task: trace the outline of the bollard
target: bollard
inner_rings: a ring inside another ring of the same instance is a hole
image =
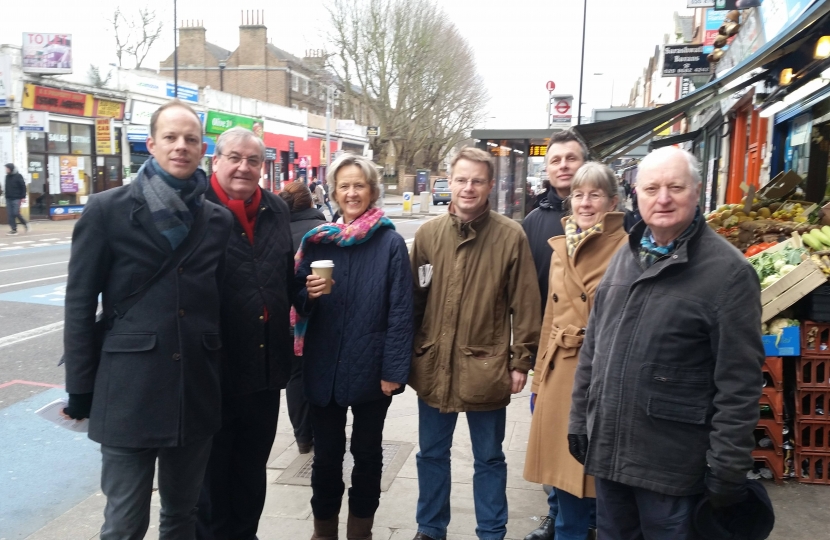
[[[420,195],[420,213],[424,214],[428,214],[430,212],[431,192],[422,192]]]
[[[412,216],[412,206],[413,192],[403,192],[403,215],[408,216]]]

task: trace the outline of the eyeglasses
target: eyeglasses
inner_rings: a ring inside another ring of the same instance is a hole
[[[587,194],[579,192],[571,195],[571,199],[573,202],[578,204],[583,202],[586,199],[593,203],[597,202],[602,199],[607,197],[607,195],[595,192]]]
[[[227,159],[231,163],[235,165],[239,165],[244,159],[250,168],[258,169],[261,165],[262,161],[260,158],[252,156],[246,157],[241,156],[237,154],[232,153],[230,154],[219,154]]]
[[[485,186],[488,182],[484,180],[478,179],[474,179],[468,180],[460,178],[452,179],[453,184],[459,187],[465,187],[469,182],[475,188],[479,188]]]

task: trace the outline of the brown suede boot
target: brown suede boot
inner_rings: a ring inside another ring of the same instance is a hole
[[[339,523],[338,521],[339,517],[336,513],[333,517],[323,520],[315,518],[314,521],[314,532],[310,540],[338,540],[338,527]]]
[[[347,527],[347,540],[372,540],[372,529],[374,517],[364,518],[359,518],[355,516],[350,512],[348,516]]]

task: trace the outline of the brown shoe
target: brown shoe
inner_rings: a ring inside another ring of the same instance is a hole
[[[338,527],[339,523],[338,521],[339,517],[336,513],[333,517],[323,520],[315,518],[314,521],[314,532],[310,540],[338,540]]]
[[[347,527],[347,540],[372,540],[372,535],[373,517],[365,518],[359,518],[355,516],[350,512],[348,516]]]

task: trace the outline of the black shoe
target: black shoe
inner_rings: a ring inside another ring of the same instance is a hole
[[[589,528],[587,540],[597,540],[597,529],[593,528]]]
[[[526,536],[523,540],[553,540],[555,535],[554,520],[547,515],[542,521],[539,527]]]
[[[313,442],[301,442],[297,441],[297,445],[299,453],[302,454],[306,454],[310,453],[313,448]]]
[[[18,235],[18,232],[16,230],[12,230],[7,233],[7,236],[11,236]]]
[[[413,540],[446,540],[446,537],[440,538],[441,539],[436,539],[425,534],[420,532],[419,532],[414,536]]]

